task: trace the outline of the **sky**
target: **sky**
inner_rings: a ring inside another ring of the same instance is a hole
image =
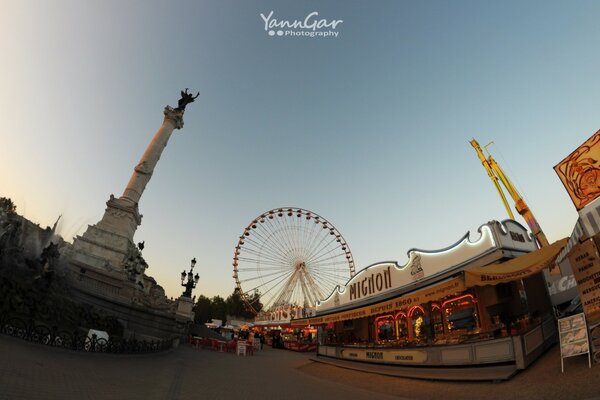
[[[201,94],[185,111],[184,128],[174,132],[138,205],[144,217],[133,240],[144,241],[148,271],[173,298],[181,295],[180,274],[195,256],[200,280],[194,294],[229,296],[234,290],[232,259],[240,235],[254,218],[277,207],[301,207],[323,216],[344,236],[354,257],[357,271],[382,260],[406,264],[409,249],[437,250],[451,246],[469,231],[475,240],[479,226],[491,220],[504,220],[509,216],[469,142],[473,137],[488,149],[520,191],[551,242],[570,235],[578,215],[553,167],[600,128],[600,51],[600,3],[596,1],[346,1],[240,1],[222,0],[188,1],[129,0],[40,2],[0,0],[0,196],[12,198],[18,213],[43,226],[51,226],[61,214],[58,232],[69,242],[101,219],[110,194],[120,197],[135,166],[161,123],[165,105],[176,106],[182,88]],[[340,21],[332,37],[270,36],[260,15],[272,12],[275,20],[302,20],[313,11],[320,19]]]

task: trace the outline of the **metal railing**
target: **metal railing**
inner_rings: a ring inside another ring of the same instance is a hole
[[[167,350],[173,347],[173,339],[157,341],[151,341],[131,339],[110,339],[99,338],[94,334],[89,336],[81,330],[67,330],[36,323],[19,317],[8,317],[0,315],[0,333],[37,343],[49,346],[73,350],[103,353],[119,353],[124,354],[149,353]]]

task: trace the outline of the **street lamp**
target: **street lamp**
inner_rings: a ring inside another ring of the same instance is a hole
[[[187,274],[185,270],[181,273],[181,285],[186,288],[182,295],[187,297],[191,297],[192,291],[196,286],[199,280],[199,275],[196,273],[195,277],[193,274],[193,269],[196,264],[196,260],[194,257],[191,261],[190,271]],[[186,278],[187,275],[187,282],[184,282]]]

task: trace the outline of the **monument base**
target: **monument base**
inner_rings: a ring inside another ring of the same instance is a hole
[[[181,296],[178,300],[177,308],[176,313],[176,320],[182,323],[186,323],[194,320],[195,313],[193,311],[193,306],[194,304],[191,298],[186,296]]]
[[[132,205],[125,199],[116,199],[112,194],[106,204],[107,207],[103,216],[102,220],[95,225],[89,225],[87,230],[82,236],[78,236],[74,239],[73,248],[74,252],[86,257],[86,262],[91,264],[96,267],[110,270],[111,265],[120,268],[131,247],[135,246],[132,239],[136,228],[140,224],[142,216],[138,212],[137,205]]]
[[[193,320],[194,315],[192,311],[193,305],[191,299],[183,297],[175,301],[168,299],[162,287],[151,277],[143,275],[141,281],[133,281],[127,271],[113,264],[114,255],[121,253],[117,250],[85,239],[88,237],[107,233],[94,226],[90,226],[84,236],[76,238],[74,245],[65,250],[62,255],[67,271],[66,275],[74,299],[82,303],[87,304],[118,319],[124,328],[124,338],[128,339],[135,338],[139,340],[161,340],[181,336],[184,332],[186,325]],[[101,253],[111,259],[100,257]]]

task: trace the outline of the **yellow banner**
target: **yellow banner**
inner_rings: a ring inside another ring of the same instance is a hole
[[[579,210],[595,199],[600,195],[600,130],[599,130],[567,157],[554,167],[555,170],[570,196],[577,210]]]

